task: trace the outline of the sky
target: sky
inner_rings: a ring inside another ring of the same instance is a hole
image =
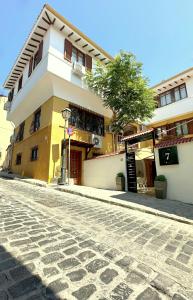
[[[47,0],[52,7],[113,56],[117,54],[121,49],[132,53],[136,55],[137,60],[143,63],[143,72],[145,76],[149,78],[150,87],[155,84],[188,68],[193,66],[193,0],[85,0]],[[45,1],[39,0],[14,0],[8,1],[0,0],[1,15],[0,30],[0,93],[6,93],[2,86],[17,56],[30,32],[35,21]]]

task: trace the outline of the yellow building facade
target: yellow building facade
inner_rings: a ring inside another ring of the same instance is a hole
[[[6,120],[6,111],[4,110],[4,106],[7,100],[7,97],[3,96],[0,96],[0,167],[5,168],[5,169],[8,168],[9,162],[8,163],[6,158],[7,154],[7,149],[10,143],[10,136],[12,135],[14,127],[14,125],[10,122]]]
[[[64,135],[64,120],[62,117],[61,111],[65,108],[69,107],[69,102],[57,97],[50,97],[41,107],[40,126],[37,131],[31,132],[31,128],[33,121],[35,112],[30,115],[25,121],[23,136],[22,140],[14,143],[12,162],[12,171],[23,176],[29,177],[46,181],[47,182],[51,182],[59,177],[60,177],[61,162],[62,142]],[[73,134],[71,137],[71,153],[80,152],[81,163],[77,162],[77,166],[80,177],[77,182],[81,185],[81,175],[83,171],[82,168],[83,166],[82,161],[88,158],[98,155],[110,153],[113,151],[113,139],[111,133],[104,133],[102,145],[100,149],[91,146],[92,133],[87,131],[80,130],[74,127],[73,128]],[[34,147],[38,147],[37,159],[33,160],[31,156]],[[110,118],[104,117],[104,127],[110,123]],[[69,137],[65,129],[65,137],[67,141],[67,153],[68,151],[68,139]],[[20,125],[15,130],[15,137],[18,136]],[[74,169],[71,169],[71,178],[78,179],[72,173]],[[71,161],[72,168],[75,168],[76,163]],[[17,162],[18,155],[22,158]],[[77,160],[72,154],[72,159]]]

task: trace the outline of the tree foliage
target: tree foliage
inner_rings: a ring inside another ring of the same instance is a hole
[[[101,63],[97,63],[95,70],[92,73],[87,71],[86,77],[86,81],[90,89],[96,94],[102,98],[105,107],[111,109],[113,113],[112,124],[115,132],[120,132],[129,123],[142,122],[151,117],[155,108],[154,93],[148,86],[148,80],[142,75],[142,64],[138,62],[133,54],[121,51],[109,64],[105,65]]]

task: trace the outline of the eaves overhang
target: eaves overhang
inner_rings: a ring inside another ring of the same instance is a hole
[[[104,50],[84,34],[76,27],[72,24],[66,19],[47,4],[45,4],[42,9],[30,33],[13,66],[3,85],[6,89],[12,89],[22,74],[24,69],[26,65],[30,59],[36,52],[40,43],[44,37],[50,26],[53,26],[61,32],[63,32],[65,37],[67,37],[72,43],[77,45],[77,47],[82,48],[85,53],[98,60],[105,64],[108,64],[110,60],[113,60],[113,57]]]

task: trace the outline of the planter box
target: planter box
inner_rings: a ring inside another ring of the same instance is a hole
[[[166,199],[167,193],[167,181],[154,181],[155,192],[156,198],[161,199]]]
[[[125,191],[125,177],[116,177],[116,186],[118,191]]]

